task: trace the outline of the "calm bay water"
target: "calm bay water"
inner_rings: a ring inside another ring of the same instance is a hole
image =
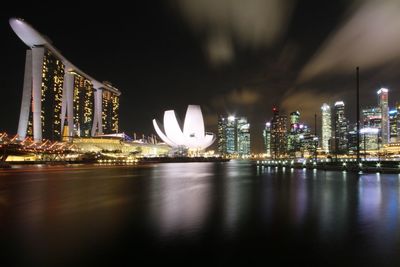
[[[249,266],[284,265],[303,266],[400,266],[400,176],[389,174],[358,174],[342,172],[261,168],[250,162],[231,161],[227,163],[171,163],[113,168],[101,166],[45,167],[0,172],[0,266],[118,266],[122,263],[140,266],[158,264],[224,266],[239,264]]]

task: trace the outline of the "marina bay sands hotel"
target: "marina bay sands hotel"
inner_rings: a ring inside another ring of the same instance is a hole
[[[31,135],[35,141],[42,141],[43,139],[60,140],[66,137],[88,137],[106,134],[117,133],[119,121],[118,115],[120,91],[108,82],[100,82],[85,73],[71,63],[42,35],[22,19],[11,18],[10,23],[11,27],[17,35],[29,48],[26,52],[26,56],[22,99],[18,129],[18,138],[22,140]]]

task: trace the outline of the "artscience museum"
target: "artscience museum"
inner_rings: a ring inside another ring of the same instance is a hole
[[[164,112],[163,125],[160,124],[153,118],[153,125],[158,135],[163,141],[174,149],[184,148],[193,151],[200,151],[205,149],[211,145],[215,140],[215,135],[212,133],[205,132],[205,129],[203,117],[200,106],[196,105],[189,105],[187,109],[183,125],[183,132],[179,124],[174,110],[168,110]],[[160,130],[164,127],[164,131]]]

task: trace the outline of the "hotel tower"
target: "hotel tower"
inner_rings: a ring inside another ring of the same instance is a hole
[[[22,19],[12,18],[10,22],[11,27],[17,35],[29,48],[26,53],[22,100],[18,128],[18,138],[22,140],[31,135],[36,142],[44,139],[57,140],[68,137],[87,137],[118,132],[119,120],[118,116],[120,91],[108,82],[99,82],[79,69],[70,62],[52,45],[50,41]]]

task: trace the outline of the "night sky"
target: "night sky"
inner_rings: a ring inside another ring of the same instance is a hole
[[[120,129],[130,135],[134,133],[147,135],[155,133],[151,122],[153,118],[162,119],[164,109],[175,109],[182,121],[188,104],[201,104],[207,130],[216,133],[217,114],[247,116],[251,124],[252,148],[255,153],[262,150],[262,128],[271,117],[274,104],[285,114],[298,109],[304,122],[313,124],[314,113],[320,114],[320,107],[324,101],[331,104],[338,100],[345,100],[347,117],[354,122],[355,116],[355,68],[360,65],[361,105],[366,106],[377,105],[376,90],[384,86],[390,90],[389,102],[392,107],[400,97],[400,1],[394,0],[368,1],[348,0],[338,1],[242,0],[168,0],[164,1],[134,1],[129,5],[123,2],[110,1],[105,4],[88,5],[78,2],[25,4],[2,9],[0,20],[0,33],[2,44],[0,126],[0,130],[15,133],[17,129],[22,91],[26,46],[13,32],[8,21],[11,17],[23,18],[41,33],[49,37],[64,56],[85,72],[101,81],[109,81],[121,91]]]

